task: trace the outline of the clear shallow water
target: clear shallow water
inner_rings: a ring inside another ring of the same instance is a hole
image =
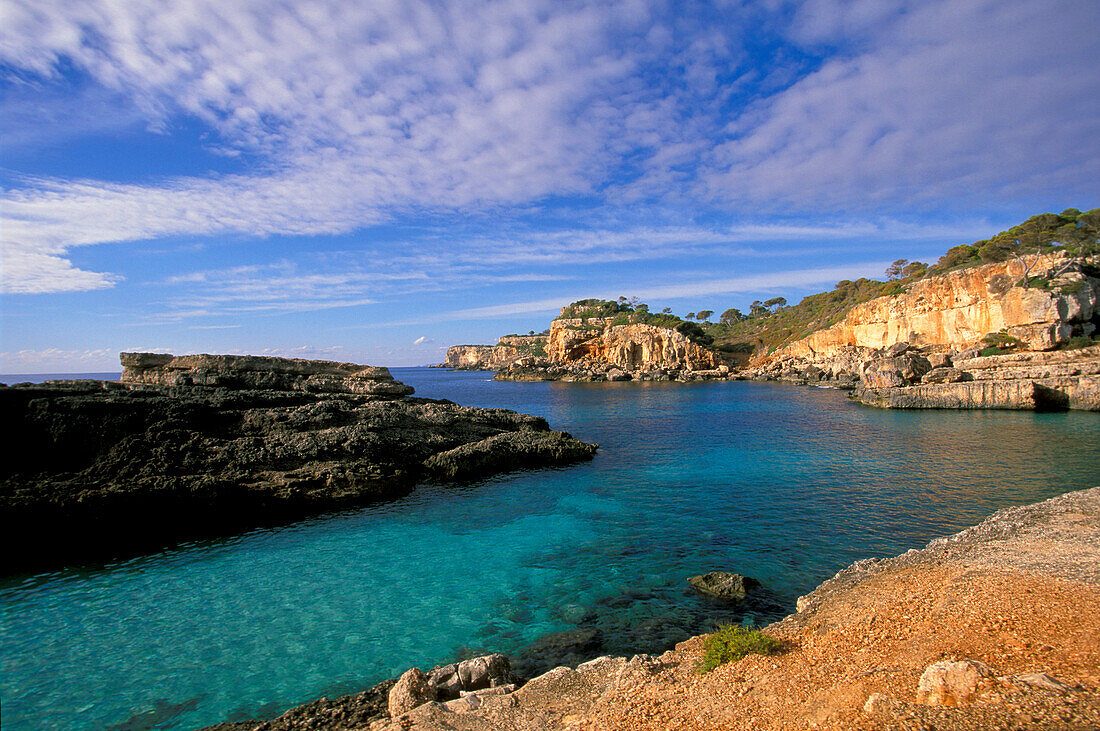
[[[470,650],[515,651],[544,634],[595,621],[613,652],[648,651],[679,618],[708,612],[684,586],[686,576],[719,567],[762,580],[776,604],[745,619],[762,623],[793,607],[794,599],[856,558],[893,554],[977,522],[993,510],[1095,485],[1100,423],[1096,414],[888,412],[851,405],[842,392],[767,384],[599,384],[493,383],[488,374],[425,369],[392,369],[423,396],[447,398],[466,405],[506,407],[546,416],[552,425],[602,445],[594,462],[563,469],[523,473],[459,487],[423,487],[404,500],[217,541],[206,541],[95,570],[70,570],[0,582],[0,684],[4,729],[103,728],[156,712],[175,728],[190,728],[242,715],[269,714],[319,696],[352,692],[415,665],[432,666]],[[153,714],[131,721],[129,728],[150,728]]]

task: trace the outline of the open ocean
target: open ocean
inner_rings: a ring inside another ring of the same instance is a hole
[[[272,715],[316,697],[354,692],[415,665],[425,668],[477,651],[515,652],[547,633],[586,627],[600,630],[608,654],[662,651],[672,642],[709,629],[717,618],[763,624],[794,610],[795,599],[858,558],[893,555],[978,522],[995,510],[1097,485],[1100,419],[1093,413],[882,411],[852,404],[841,391],[764,383],[638,384],[494,383],[489,373],[394,368],[395,377],[416,387],[417,395],[544,415],[552,426],[602,446],[594,461],[567,468],[524,472],[455,487],[425,486],[404,499],[220,540],[201,541],[115,564],[0,580],[0,687],[4,729],[190,728],[236,718]],[[688,590],[685,578],[717,568],[759,578],[767,600],[725,614]]]

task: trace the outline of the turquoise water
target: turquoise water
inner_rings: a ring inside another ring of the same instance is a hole
[[[352,692],[415,665],[430,666],[478,649],[514,652],[545,634],[584,625],[600,628],[608,652],[656,651],[720,614],[685,588],[685,577],[712,569],[735,570],[762,580],[770,602],[749,607],[740,619],[762,623],[793,609],[795,598],[852,561],[869,555],[892,555],[973,523],[997,509],[1095,485],[1100,435],[1099,415],[996,412],[887,412],[855,406],[839,391],[756,383],[642,384],[493,383],[489,374],[425,369],[393,369],[421,395],[545,415],[553,426],[602,445],[594,462],[563,469],[527,472],[462,486],[421,488],[403,500],[222,540],[199,542],[106,567],[18,577],[0,583],[0,690],[4,729],[78,728],[190,728],[233,718],[271,714],[319,696]]]

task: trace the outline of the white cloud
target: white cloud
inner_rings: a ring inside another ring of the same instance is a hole
[[[413,345],[419,345],[430,344],[434,343],[434,340],[425,336],[421,336],[413,341]]]
[[[0,353],[0,372],[21,374],[42,373],[108,372],[120,371],[119,351],[109,348],[87,349],[69,349],[48,348],[44,349],[24,349]]]
[[[631,292],[643,301],[665,301],[682,298],[778,291],[804,290],[824,286],[832,287],[836,282],[845,279],[878,276],[890,262],[874,261],[827,268],[795,270],[737,277],[702,279],[662,285],[637,288]],[[619,293],[611,291],[577,291],[549,298],[434,313],[430,319],[420,319],[363,325],[357,327],[371,329],[411,326],[443,322],[525,317],[534,313],[553,313],[569,302],[592,297],[615,299]]]
[[[867,0],[814,0],[800,6],[790,34],[813,49],[839,47],[848,51],[826,58],[820,68],[736,118],[728,129],[729,139],[715,148],[695,189],[700,195],[730,203],[765,200],[796,206],[857,207],[952,200],[980,204],[987,201],[1054,198],[1067,205],[1100,192],[1100,76],[1094,71],[1100,59],[1100,4],[1070,0],[1046,2],[983,0],[878,3]]]
[[[3,199],[4,292],[35,293],[111,287],[119,277],[77,268],[65,257],[76,246],[174,236],[336,234],[403,217],[523,214],[551,197],[579,197],[614,206],[628,217],[635,201],[664,201],[696,208],[701,200],[726,212],[790,211],[818,216],[877,206],[901,210],[913,204],[1095,195],[1100,177],[1100,40],[1095,32],[1100,6],[1078,0],[932,0],[921,3],[815,0],[797,6],[784,46],[777,2],[693,6],[638,0],[587,4],[535,0],[525,3],[324,0],[308,3],[131,0],[9,0],[1,5],[0,61],[47,88],[70,65],[92,80],[92,104],[123,98],[127,125],[138,117],[168,134],[177,119],[199,120],[217,135],[207,145],[257,160],[248,173],[149,179],[129,183],[55,177],[14,179]],[[621,235],[524,237],[528,249],[485,246],[520,263],[553,261],[582,251],[601,251],[609,260],[647,258],[652,248],[697,245],[673,232],[631,241]],[[24,141],[35,138],[31,120],[7,116],[5,133]],[[759,234],[750,228],[710,234],[744,242]],[[767,40],[776,50],[745,52],[744,37]]]

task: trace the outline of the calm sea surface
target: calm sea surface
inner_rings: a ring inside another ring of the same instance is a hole
[[[675,384],[493,383],[488,373],[393,368],[419,395],[544,415],[553,426],[602,445],[596,460],[579,466],[522,473],[458,487],[426,487],[397,502],[327,516],[224,540],[204,541],[97,569],[76,569],[0,581],[0,690],[4,729],[190,728],[233,718],[269,715],[320,696],[352,692],[416,665],[428,667],[480,649],[515,652],[545,634],[586,626],[600,629],[609,653],[660,651],[678,633],[704,631],[716,612],[685,588],[685,577],[715,568],[736,571],[762,580],[769,601],[748,607],[734,618],[761,624],[792,610],[797,597],[857,558],[894,554],[970,525],[997,509],[1097,485],[1100,415],[1002,412],[889,412],[852,405],[839,391],[759,383]]]

